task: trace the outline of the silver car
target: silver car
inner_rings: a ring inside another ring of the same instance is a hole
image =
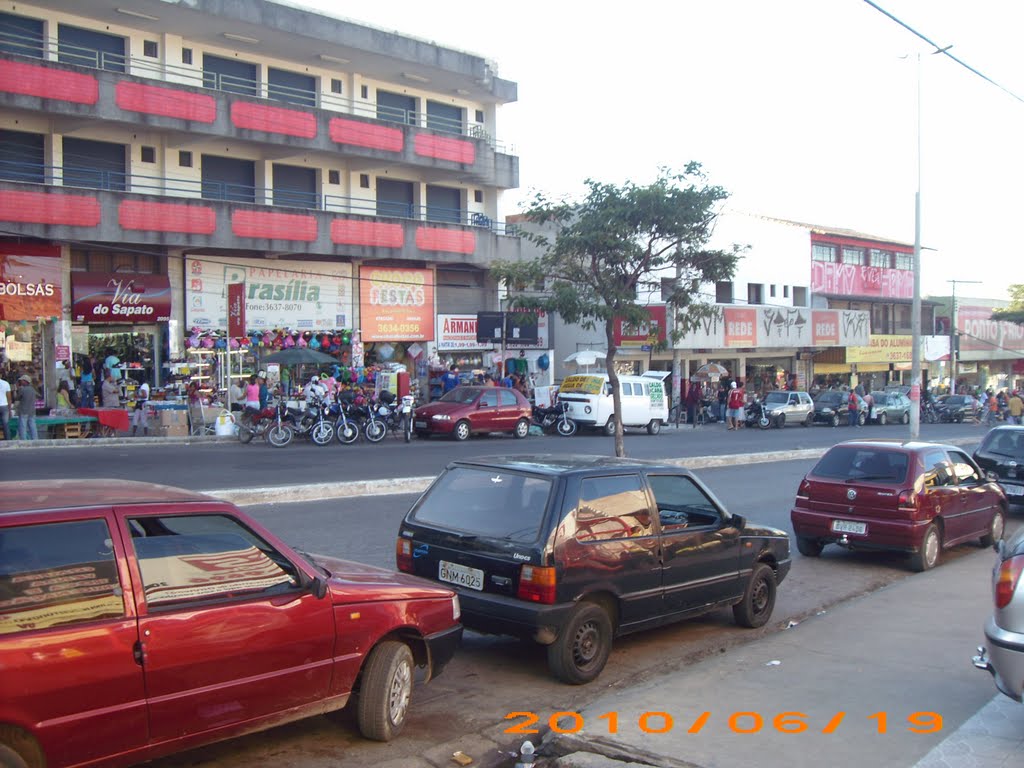
[[[764,405],[768,416],[772,421],[772,425],[776,427],[782,427],[788,424],[799,424],[808,428],[814,421],[814,404],[808,392],[774,391],[768,393],[764,401]]]
[[[973,659],[974,667],[991,672],[997,688],[1008,697],[1020,702],[1024,691],[1024,587],[1021,583],[1024,572],[1024,526],[1008,540],[996,542],[997,560],[993,575],[993,586],[995,598],[995,610],[984,626],[986,645],[978,647],[978,654]]]

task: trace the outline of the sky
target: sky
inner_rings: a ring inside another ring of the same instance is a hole
[[[649,183],[663,165],[680,171],[691,159],[701,163],[710,183],[726,188],[732,209],[825,226],[846,228],[908,243],[914,242],[914,200],[918,185],[918,60],[920,54],[922,294],[949,295],[949,280],[981,280],[983,284],[958,286],[956,295],[1008,299],[1007,284],[1024,282],[1020,229],[1024,173],[1024,58],[1018,35],[1024,26],[1024,3],[1012,0],[874,0],[877,4],[1013,94],[1009,94],[941,54],[862,0],[634,0],[628,3],[558,0],[470,4],[448,0],[390,0],[385,3],[289,0],[293,3],[481,55],[495,63],[499,76],[518,84],[518,102],[500,108],[496,134],[520,157],[520,188],[504,194],[502,215],[514,214],[533,192],[581,197],[587,177],[606,183]]]

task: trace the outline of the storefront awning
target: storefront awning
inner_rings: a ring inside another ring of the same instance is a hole
[[[850,365],[842,363],[819,363],[815,362],[813,370],[814,374],[848,374],[852,373]]]

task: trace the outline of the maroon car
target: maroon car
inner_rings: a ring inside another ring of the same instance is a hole
[[[942,549],[975,539],[987,547],[1002,538],[1008,505],[1005,496],[996,483],[988,481],[975,462],[960,448],[935,443],[867,440],[843,442],[831,448],[801,482],[790,516],[799,551],[805,556],[818,557],[825,545],[836,544],[852,549],[885,549],[909,552],[914,569],[921,571],[935,567]]]
[[[456,440],[465,440],[475,433],[504,432],[512,433],[516,438],[525,438],[529,433],[532,411],[529,401],[518,390],[491,386],[458,386],[436,401],[415,410],[414,429],[420,438],[436,434],[452,435]]]
[[[451,589],[396,572],[348,562],[308,556],[288,547],[229,503],[187,491],[147,483],[75,480],[0,484],[0,766],[122,766],[337,709],[352,701],[360,731],[368,738],[386,741],[399,734],[406,720],[416,665],[425,667],[427,678],[441,671],[455,651],[462,634],[459,600]]]

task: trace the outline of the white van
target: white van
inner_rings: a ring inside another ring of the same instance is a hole
[[[568,405],[567,413],[579,426],[602,429],[608,435],[614,434],[614,414],[613,399],[607,374],[580,374],[567,377],[558,388],[558,400]],[[621,389],[622,421],[624,427],[646,427],[649,434],[657,434],[668,417],[667,399],[662,381],[643,376],[621,375],[617,378]]]

